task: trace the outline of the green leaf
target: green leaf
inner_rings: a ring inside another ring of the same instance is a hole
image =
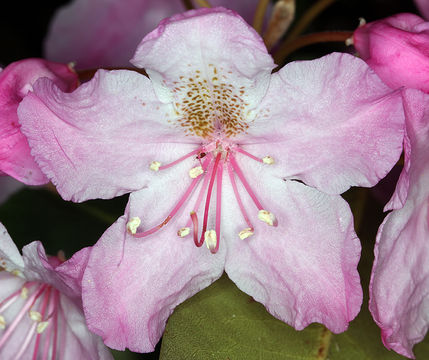
[[[333,334],[320,324],[313,324],[302,331],[298,331],[271,316],[264,307],[242,292],[225,276],[176,308],[169,320],[163,337],[160,360],[210,359],[215,360],[257,359],[284,360],[290,359],[311,360],[327,359],[332,360],[398,360],[406,358],[384,348],[381,341],[379,329],[372,320],[365,306],[359,315],[351,324],[348,331],[337,335]],[[429,339],[415,347],[417,359],[427,359],[429,348]]]

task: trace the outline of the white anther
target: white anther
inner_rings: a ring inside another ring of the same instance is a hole
[[[29,311],[29,315],[31,319],[32,320],[38,322],[40,322],[42,320],[42,316],[40,312],[36,311]]]
[[[22,299],[27,299],[28,297],[28,288],[24,287],[21,290],[21,291],[20,295]]]
[[[37,325],[36,330],[38,334],[40,334],[46,329],[49,324],[49,322],[48,321],[45,321],[41,322]]]
[[[266,210],[260,210],[258,213],[258,218],[262,221],[266,223],[271,226],[273,226],[276,221],[275,215]]]
[[[141,221],[139,217],[132,217],[128,222],[126,226],[127,230],[130,234],[134,234],[138,231],[137,230],[141,223]]]
[[[6,327],[6,322],[3,316],[1,314],[0,317],[0,330],[4,330]]]
[[[362,17],[360,17],[359,20],[359,27],[366,25],[366,20]]]
[[[192,178],[196,178],[205,172],[204,171],[202,167],[203,166],[198,166],[189,170],[189,176]]]
[[[270,165],[274,163],[274,159],[270,156],[266,156],[262,159],[263,163]]]
[[[217,244],[217,235],[215,230],[209,230],[205,232],[204,236],[206,245],[208,249],[213,250],[214,250]]]
[[[345,40],[345,45],[348,46],[354,45],[353,37],[350,37]]]
[[[253,229],[251,228],[247,228],[243,229],[243,230],[239,232],[239,236],[241,240],[243,240],[253,235],[254,233]]]
[[[12,270],[11,273],[16,276],[19,277],[24,278],[24,276],[22,272],[20,270],[16,269],[14,270]]]
[[[149,167],[150,169],[150,170],[154,171],[158,171],[160,166],[161,166],[161,163],[157,161],[152,161]]]
[[[190,234],[190,229],[189,227],[185,227],[180,229],[179,229],[177,233],[178,236],[181,237],[185,237]]]

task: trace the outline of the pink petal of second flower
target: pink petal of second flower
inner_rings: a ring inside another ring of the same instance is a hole
[[[256,111],[255,120],[245,136],[240,139],[244,144],[248,144],[248,151],[259,156],[272,155],[277,165],[273,170],[278,176],[299,179],[307,184],[327,193],[342,193],[351,186],[373,186],[391,170],[401,154],[404,131],[404,119],[400,92],[394,92],[386,86],[362,60],[347,54],[334,53],[316,60],[289,63],[277,73],[273,75],[268,92]]]
[[[191,139],[186,138],[184,132],[168,122],[169,116],[174,119],[175,115],[172,105],[160,103],[153,92],[150,80],[143,75],[130,71],[107,71],[99,70],[92,80],[82,85],[72,93],[63,93],[53,83],[46,79],[42,79],[34,86],[34,93],[28,95],[21,104],[18,111],[23,133],[27,136],[33,155],[42,169],[57,187],[60,194],[67,200],[81,201],[93,198],[109,198],[142,188],[147,184],[153,174],[149,169],[150,163],[155,160],[167,162],[177,159],[177,153],[185,154],[195,148]]]
[[[20,130],[20,126],[18,121],[17,110],[19,104],[25,95],[31,90],[33,85],[36,80],[42,77],[46,77],[53,80],[56,85],[60,87],[63,91],[70,91],[77,87],[78,80],[77,76],[68,65],[49,62],[41,59],[26,59],[8,65],[0,74],[0,171],[7,174],[28,185],[40,185],[48,182],[47,178],[41,171],[31,155],[27,140]]]
[[[400,210],[395,210],[388,215],[379,230],[375,250],[375,258],[370,287],[370,310],[375,320],[382,330],[382,338],[386,347],[390,348],[403,355],[413,358],[412,346],[424,338],[429,326],[429,321],[427,315],[429,311],[429,246],[428,242],[429,234],[428,226],[429,222],[429,116],[429,96],[419,91],[409,89],[404,91],[404,101],[406,117],[407,131],[410,141],[410,153],[408,157],[409,169],[407,173],[409,184],[405,205]]]
[[[160,20],[177,12],[184,10],[182,2],[178,0],[76,0],[57,11],[45,42],[45,54],[48,59],[64,62],[75,62],[78,69],[105,67],[132,66],[129,61],[139,42],[145,35],[156,27]]]
[[[18,270],[22,271],[24,266],[24,262],[22,257],[18,249],[15,244],[11,238],[4,225],[0,222],[0,267],[2,267],[9,271]]]
[[[52,285],[64,294],[80,304],[81,292],[81,284],[84,271],[89,257],[90,251],[89,247],[82,249],[74,254],[72,258],[62,263],[53,264],[46,254],[42,243],[37,240],[23,247],[22,251],[25,264],[25,277],[29,280],[34,281],[38,281]]]
[[[386,84],[394,89],[404,86],[419,89],[429,93],[429,22],[425,22],[425,20],[414,14],[402,13],[377,21],[372,22],[358,28],[354,33],[353,37],[354,45],[363,59],[368,63]]]
[[[278,227],[272,227],[258,220],[256,216],[250,212],[255,231],[254,235],[242,241],[237,234],[244,224],[242,219],[240,229],[240,214],[231,207],[226,208],[223,215],[230,227],[223,232],[229,234],[227,257],[225,269],[230,278],[242,290],[264,305],[272,315],[300,330],[313,322],[322,323],[335,333],[345,331],[349,323],[359,312],[362,301],[362,291],[357,270],[361,247],[353,228],[353,218],[347,203],[338,195],[328,195],[294,181],[286,181],[273,175],[260,173],[250,178],[264,206],[277,217]],[[255,207],[246,196],[242,196],[249,210]]]

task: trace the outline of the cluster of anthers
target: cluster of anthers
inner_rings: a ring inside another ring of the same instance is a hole
[[[55,288],[47,284],[34,281],[27,281],[22,287],[15,291],[0,302],[0,329],[3,332],[0,338],[0,351],[10,341],[16,342],[17,339],[12,340],[15,331],[18,326],[29,326],[22,324],[26,322],[26,315],[30,320],[30,325],[24,338],[19,340],[20,342],[15,359],[21,359],[22,356],[27,353],[28,348],[33,344],[33,354],[32,359],[48,359],[48,355],[51,359],[56,359],[58,349],[57,348],[60,339],[59,335],[60,329],[58,328],[60,313],[59,307],[60,297],[60,292]],[[17,311],[17,314],[13,316],[13,321],[9,324],[7,320],[7,312],[11,313]]]
[[[247,226],[239,232],[238,237],[243,240],[253,235],[255,231],[239,193],[235,177],[236,174],[258,210],[258,218],[270,226],[277,226],[277,221],[275,215],[265,209],[246,179],[236,160],[237,153],[246,156],[261,163],[269,165],[274,164],[274,159],[270,156],[259,158],[247,152],[237,145],[218,140],[201,147],[164,166],[158,161],[151,161],[150,170],[157,172],[171,167],[194,155],[199,165],[189,170],[189,175],[192,180],[187,189],[165,219],[157,226],[142,232],[137,232],[142,220],[138,217],[131,217],[127,224],[127,231],[135,237],[140,238],[148,236],[156,232],[168,223],[177,213],[187,201],[195,188],[203,177],[204,179],[189,219],[186,225],[177,231],[178,237],[187,237],[191,232],[191,225],[193,229],[193,237],[195,245],[199,248],[205,242],[207,247],[212,253],[216,253],[219,248],[221,217],[221,194],[223,173],[224,167],[226,167],[236,199]],[[215,180],[216,180],[216,216],[215,229],[207,229],[209,209]],[[206,197],[201,235],[199,237],[197,213],[206,192]]]

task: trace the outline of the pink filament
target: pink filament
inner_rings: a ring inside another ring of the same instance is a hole
[[[36,331],[37,324],[38,323],[34,322],[33,323],[30,328],[30,329],[27,333],[27,335],[24,340],[19,351],[15,356],[15,360],[17,360],[21,359],[23,354],[24,354],[28,347]]]
[[[177,164],[191,156],[199,153],[204,149],[201,147],[187,154],[172,162],[168,164],[161,166],[160,166],[158,170],[163,170],[173,166]]]
[[[41,317],[42,315],[42,320],[44,319],[50,296],[52,288],[49,286],[46,291],[43,298],[42,306],[40,311]],[[36,360],[38,356],[38,351],[40,342],[41,334],[42,333],[38,333],[36,336],[35,344],[34,349],[32,360]]]
[[[243,174],[236,161],[234,157],[230,153],[229,158],[230,162],[234,170],[240,179],[243,185],[255,204],[259,211],[264,209],[262,205],[259,201],[248,183]]]
[[[55,360],[56,358],[57,347],[58,335],[58,318],[59,298],[60,294],[58,290],[54,290],[54,302],[53,323],[54,327],[53,334],[53,338],[52,343],[53,341],[52,354],[52,358],[50,359]]]
[[[186,201],[193,190],[199,181],[202,176],[199,176],[193,180],[184,194],[179,200],[176,205],[171,211],[164,221],[160,224],[144,232],[138,233],[133,234],[133,236],[138,238],[145,237],[154,233],[167,224],[183,205]],[[203,170],[205,171],[210,160],[211,159],[206,159],[203,164]]]
[[[238,147],[234,149],[235,151],[247,156],[259,162],[263,163],[263,160],[262,159],[255,156],[242,149],[239,147]]]
[[[200,247],[202,244],[199,243],[198,238],[198,218],[195,212],[193,210],[190,214],[191,220],[193,224],[193,236],[194,242],[197,247]]]
[[[11,335],[27,311],[33,306],[36,301],[44,291],[45,290],[47,286],[46,284],[41,284],[37,289],[37,291],[32,294],[17,315],[12,323],[7,329],[0,340],[0,347],[1,349]]]
[[[253,231],[253,226],[250,221],[240,196],[238,190],[234,175],[233,170],[230,164],[231,163],[228,163],[227,168],[231,183],[236,199],[241,211],[244,218],[249,228]]]
[[[22,292],[22,290],[24,287],[28,289],[30,289],[34,284],[34,282],[27,282],[22,288],[16,291],[10,295],[1,302],[0,303],[0,313],[5,311],[16,299]]]
[[[216,199],[216,217],[215,230],[217,238],[216,245],[214,249],[210,249],[211,253],[215,254],[218,251],[220,242],[220,236],[221,214],[221,194],[222,184],[223,168],[223,164],[222,160],[219,166],[218,165],[217,174],[217,185],[216,190],[217,188]]]
[[[46,330],[45,334],[44,343],[43,354],[42,358],[43,360],[47,360],[48,358],[48,354],[51,343],[52,330],[52,326],[53,325],[49,324]],[[56,305],[54,300],[55,296],[55,293],[58,291],[54,288],[51,294],[51,301],[49,301],[48,312],[49,316],[48,314],[47,320],[52,318],[53,315],[56,310]]]
[[[218,165],[222,154],[219,152],[216,157],[214,165],[211,174],[209,186],[206,199],[204,215],[203,223],[202,232],[199,243],[200,244],[196,246],[201,246],[204,242],[204,237],[207,227],[208,218],[208,214],[210,203],[211,195],[215,178],[217,170]]]
[[[202,201],[204,193],[206,193],[206,189],[207,189],[210,178],[210,176],[205,176],[204,180],[197,199],[193,208],[193,212],[197,213],[198,210]],[[212,157],[210,154],[210,163],[208,167],[207,173],[211,175],[212,168],[211,159],[212,161]],[[193,222],[192,217],[187,221],[186,227],[190,227]]]

